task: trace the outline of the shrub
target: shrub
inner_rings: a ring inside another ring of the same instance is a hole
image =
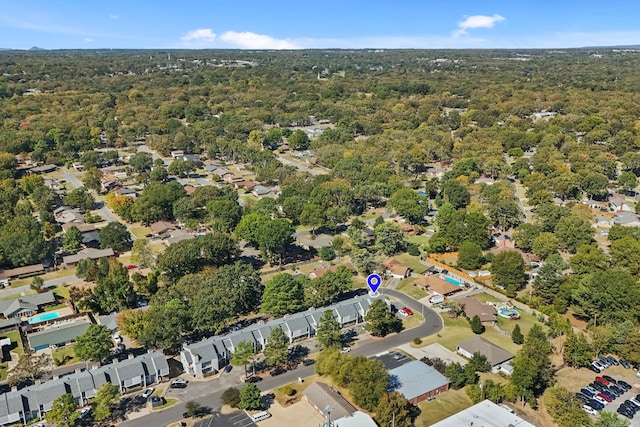
[[[234,387],[230,388],[226,389],[223,393],[221,397],[223,404],[228,405],[232,407],[236,407],[240,401],[240,390]]]
[[[323,261],[331,261],[336,258],[336,254],[334,248],[331,246],[325,246],[320,249],[319,254]]]
[[[419,345],[423,343],[422,342],[421,338],[417,337],[416,336],[413,340],[413,342],[415,345]]]
[[[280,390],[281,392],[287,396],[293,396],[295,393],[296,395],[296,390],[294,389],[290,386],[283,386]]]
[[[407,251],[409,255],[416,256],[420,256],[420,251],[418,247],[414,244],[410,243],[407,246]]]

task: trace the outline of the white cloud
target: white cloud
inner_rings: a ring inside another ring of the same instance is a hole
[[[212,43],[216,38],[216,34],[212,32],[212,30],[208,28],[204,29],[198,29],[187,32],[185,35],[181,37],[181,40],[185,42],[210,43]]]
[[[220,39],[225,42],[241,48],[250,49],[298,49],[302,47],[291,40],[277,39],[267,35],[263,35],[250,32],[243,32],[227,31],[220,36]]]
[[[83,40],[87,43],[89,43],[93,41],[91,38],[86,38]]]
[[[491,28],[497,23],[505,20],[505,18],[498,14],[493,14],[492,16],[480,15],[467,16],[464,20],[458,23],[458,29],[453,32],[454,36],[466,35],[468,29],[483,28]]]
[[[111,17],[109,18],[115,20],[119,19],[119,16],[114,14],[112,14],[108,17]]]

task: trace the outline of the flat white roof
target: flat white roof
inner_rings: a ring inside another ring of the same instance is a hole
[[[485,400],[477,404],[455,414],[439,422],[432,425],[432,427],[452,427],[471,426],[494,427],[535,427],[535,425],[524,420],[507,409],[500,406],[488,400]]]

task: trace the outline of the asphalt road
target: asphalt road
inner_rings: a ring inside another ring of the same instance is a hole
[[[213,410],[217,410],[221,407],[220,398],[223,391],[227,388],[232,386],[241,387],[242,368],[234,367],[231,372],[222,374],[219,378],[208,381],[193,381],[184,389],[171,389],[167,392],[167,396],[178,398],[181,402],[170,408],[121,423],[122,427],[161,427],[180,420],[185,410],[185,402],[192,400]],[[410,342],[416,337],[425,337],[439,332],[443,326],[442,319],[435,311],[403,293],[395,290],[382,288],[381,294],[396,299],[395,306],[408,307],[416,313],[422,313],[425,319],[423,323],[417,327],[394,334],[383,339],[354,346],[351,353],[357,355],[372,356],[386,352],[397,346]],[[271,390],[292,382],[309,377],[314,374],[314,366],[300,366],[277,377],[267,376],[257,384],[261,391]]]
[[[323,175],[328,174],[328,171],[313,169],[303,166],[301,163],[292,161],[288,159],[281,155],[277,155],[277,159],[282,163],[286,165],[292,166],[302,171],[307,172],[314,176],[319,175]]]

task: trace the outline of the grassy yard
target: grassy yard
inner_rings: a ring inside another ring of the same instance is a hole
[[[48,306],[44,308],[44,311],[47,312],[59,310],[67,307],[67,304],[63,303],[55,305],[51,306]]]
[[[52,351],[52,355],[54,362],[57,366],[61,366],[79,362],[83,360],[76,357],[74,350],[74,345],[69,345],[56,349]]]
[[[69,288],[63,285],[61,285],[52,289],[53,293],[59,297],[69,300],[70,298]]]
[[[430,237],[424,234],[417,236],[411,236],[406,239],[407,242],[412,243],[420,247],[420,246],[427,247]]]
[[[2,333],[2,336],[11,339],[11,351],[17,353],[21,358],[24,354],[24,350],[20,336],[19,331],[13,331]]]
[[[406,279],[402,280],[396,289],[412,297],[413,298],[418,300],[427,296],[429,294],[418,286],[414,284],[415,279],[411,278]]]
[[[472,402],[467,396],[463,389],[458,390],[450,390],[437,396],[436,400],[429,402],[425,401],[419,404],[421,410],[421,414],[416,420],[415,427],[427,427],[462,410],[472,406]]]
[[[394,256],[393,258],[405,265],[409,267],[416,273],[422,272],[426,270],[428,266],[426,266],[420,262],[420,258],[416,256],[412,256],[406,253],[405,253]]]
[[[298,402],[302,398],[304,390],[311,384],[316,381],[320,378],[317,374],[307,378],[302,383],[294,382],[288,384],[275,390],[276,400],[284,407],[292,404]],[[282,391],[286,387],[290,387],[295,391],[293,395],[289,396],[285,395]],[[329,378],[323,378],[323,381],[329,381]]]
[[[140,226],[135,226],[130,228],[131,233],[137,238],[144,238],[147,234],[151,234],[153,232],[152,231],[150,227]]]
[[[414,312],[414,315],[403,318],[402,321],[404,329],[407,330],[415,327],[422,323],[424,319],[422,315],[420,313]]]
[[[172,406],[178,402],[178,399],[174,398],[166,398],[166,403],[160,406],[153,407],[152,410],[159,410],[167,408]]]

